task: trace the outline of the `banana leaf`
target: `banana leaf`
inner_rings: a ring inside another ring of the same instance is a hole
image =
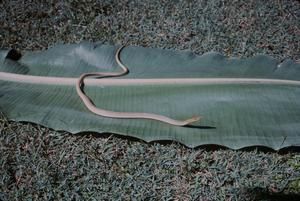
[[[251,58],[228,58],[218,53],[212,52],[204,54],[200,56],[188,51],[180,51],[130,46],[124,48],[120,54],[121,61],[128,67],[129,71],[127,75],[117,78],[90,79],[86,81],[84,89],[86,93],[97,107],[120,112],[142,112],[159,114],[176,119],[187,119],[193,116],[201,116],[201,120],[185,127],[170,125],[159,121],[144,119],[120,119],[103,117],[92,113],[85,106],[76,93],[75,82],[82,73],[93,72],[118,72],[120,68],[114,59],[117,46],[85,42],[80,44],[58,45],[45,51],[25,52],[20,56],[12,50],[0,50],[0,111],[11,120],[31,122],[55,129],[76,133],[84,132],[111,133],[138,138],[147,142],[154,141],[177,141],[189,147],[212,144],[220,145],[233,149],[238,149],[251,146],[263,146],[277,150],[287,147],[300,145],[300,64],[288,59],[280,63],[274,58],[263,55],[258,55]],[[45,80],[49,78],[60,78],[51,83],[35,82],[38,75]]]

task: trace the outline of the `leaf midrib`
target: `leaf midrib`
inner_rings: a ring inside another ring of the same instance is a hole
[[[127,78],[123,79],[117,78],[97,78],[93,79],[87,79],[85,82],[86,85],[97,86],[97,85],[106,86],[113,86],[136,85],[161,85],[165,84],[174,85],[178,84],[183,85],[187,85],[198,84],[202,85],[221,84],[265,84],[288,85],[300,85],[300,81],[296,80],[273,79],[251,78],[155,78],[137,79]],[[11,73],[4,72],[0,72],[0,80],[13,82],[33,84],[58,85],[62,85],[69,86],[75,85],[78,79],[73,77],[57,77],[39,76],[27,75]]]

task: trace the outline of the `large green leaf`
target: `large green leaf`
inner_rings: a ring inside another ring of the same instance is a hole
[[[0,73],[0,110],[11,120],[34,122],[58,130],[64,130],[74,133],[86,131],[109,132],[136,137],[146,141],[165,140],[173,140],[178,141],[190,147],[208,144],[216,144],[236,149],[248,146],[266,146],[277,150],[286,146],[300,146],[300,65],[290,60],[286,60],[280,64],[274,59],[267,56],[257,56],[247,59],[227,58],[217,53],[209,53],[199,56],[187,51],[177,51],[136,47],[126,47],[121,53],[121,60],[130,70],[129,74],[120,78],[104,78],[94,82],[90,81],[85,87],[86,94],[90,96],[96,106],[115,111],[156,113],[176,119],[185,119],[198,114],[203,117],[200,121],[189,127],[181,127],[169,125],[158,121],[137,119],[115,119],[98,116],[88,111],[77,95],[73,79],[68,83],[43,84],[31,83],[31,76],[64,77],[78,78],[82,73],[91,72],[115,72],[119,70],[114,58],[117,47],[92,43],[82,43],[71,45],[60,45],[46,51],[36,52],[27,52],[17,61],[6,58],[8,51],[0,51],[0,72],[6,72],[23,75],[29,79],[25,82],[15,81],[9,81]],[[221,79],[211,81],[203,78],[216,78]],[[153,82],[153,79],[160,79],[160,83]],[[231,79],[227,82],[228,78],[236,78],[236,83]],[[249,82],[245,80],[251,78]]]

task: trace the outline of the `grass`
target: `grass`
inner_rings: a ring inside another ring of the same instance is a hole
[[[1,191],[3,200],[52,199],[76,199],[80,200],[101,199],[167,199],[174,198],[192,200],[204,199],[213,200],[250,200],[255,196],[283,194],[299,194],[299,188],[296,184],[300,177],[299,172],[295,166],[299,161],[299,156],[293,153],[282,155],[275,153],[265,153],[256,150],[248,151],[189,149],[175,143],[167,144],[156,143],[148,144],[138,141],[122,139],[112,135],[105,137],[89,134],[78,136],[62,132],[58,132],[36,125],[24,123],[9,122],[2,116],[1,125],[1,175]]]
[[[284,154],[255,148],[236,151],[226,149],[205,147],[194,149],[189,149],[177,143],[146,143],[132,139],[123,138],[113,135],[100,136],[96,134],[72,135],[65,132],[58,132],[35,124],[8,121],[2,113],[0,120],[0,200],[172,200],[298,200],[300,191],[300,158],[298,152],[285,152]],[[106,0],[97,2],[85,1],[55,1],[43,3],[36,1],[5,1],[0,1],[0,48],[15,48],[21,50],[41,50],[60,42],[70,43],[86,40],[117,44],[126,44],[154,47],[180,49],[188,49],[200,54],[213,50],[221,52],[226,55],[248,57],[261,53],[269,54],[280,60],[288,58],[299,59],[300,34],[300,2],[295,0],[260,1],[256,0],[238,1],[206,0],[168,1],[151,0],[143,1],[112,1]]]

